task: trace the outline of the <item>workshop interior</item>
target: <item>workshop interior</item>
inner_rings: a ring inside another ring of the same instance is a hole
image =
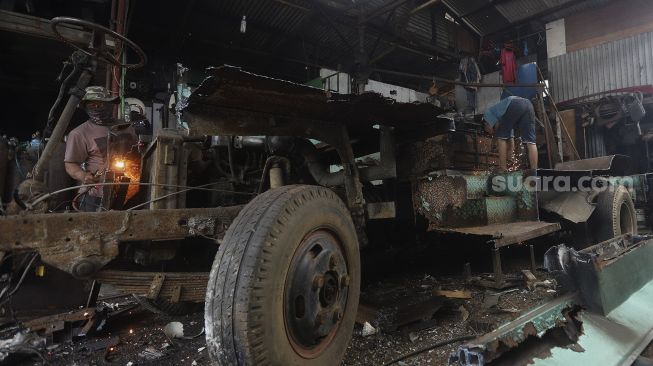
[[[610,365],[653,366],[653,104],[653,2],[642,0],[159,0],[0,0],[0,99],[4,112],[0,129],[0,365],[396,365]]]

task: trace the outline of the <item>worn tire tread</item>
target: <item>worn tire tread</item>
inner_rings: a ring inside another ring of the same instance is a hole
[[[595,232],[597,242],[601,242],[622,234],[620,228],[620,214],[621,206],[624,202],[628,206],[632,216],[634,233],[637,234],[637,220],[635,212],[634,204],[630,195],[625,187],[619,186],[613,191],[607,190],[599,193],[595,210],[592,219],[592,226]]]
[[[259,195],[242,210],[227,231],[212,268],[207,291],[205,314],[208,347],[212,358],[222,365],[262,365],[271,364],[263,342],[263,306],[261,299],[266,280],[272,271],[270,257],[274,249],[274,237],[283,231],[289,220],[290,215],[309,200],[325,199],[338,205],[346,213],[347,208],[339,197],[332,191],[321,187],[296,185],[278,188]]]

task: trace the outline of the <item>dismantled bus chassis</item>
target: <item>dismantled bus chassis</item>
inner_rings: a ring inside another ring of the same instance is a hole
[[[0,218],[0,249],[9,270],[18,253],[37,252],[42,263],[81,279],[110,284],[169,310],[187,302],[205,302],[206,340],[212,359],[221,364],[330,365],[342,358],[351,336],[358,303],[360,280],[360,250],[375,235],[413,235],[428,230],[479,236],[494,247],[495,288],[504,287],[498,249],[560,230],[560,223],[539,220],[539,207],[579,225],[593,218],[601,228],[593,240],[638,230],[631,193],[621,188],[609,197],[554,196],[541,203],[537,193],[524,188],[513,193],[493,190],[490,171],[497,164],[490,137],[484,136],[478,123],[438,118],[444,111],[430,104],[402,104],[373,93],[358,95],[329,94],[320,89],[251,74],[234,67],[215,67],[188,99],[178,100],[179,126],[158,132],[149,144],[139,144],[138,157],[127,163],[137,167],[136,172],[109,171],[105,174],[103,212],[57,212],[56,194],[71,190],[54,190],[43,181],[43,171],[66,129],[71,114],[93,74],[97,59],[115,64],[120,62],[102,53],[92,52],[91,57],[80,60],[80,77],[41,157],[35,165],[33,178],[20,184],[15,195],[16,214]],[[614,156],[597,161],[564,165],[555,170],[537,172],[544,175],[611,175]],[[395,219],[401,231],[366,230],[375,220]],[[109,30],[74,19],[58,20],[90,28],[96,35]],[[503,175],[508,180],[521,181],[526,173],[517,171]],[[34,262],[33,255],[26,268],[15,268],[25,273]],[[645,193],[636,197],[638,202],[647,198]],[[15,295],[20,282],[7,295]],[[125,192],[137,186],[134,196]],[[603,202],[596,211],[593,202]]]

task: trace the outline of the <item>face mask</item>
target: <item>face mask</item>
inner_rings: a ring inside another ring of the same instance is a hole
[[[112,113],[113,109],[111,104],[107,103],[103,103],[100,105],[91,107],[89,106],[86,107],[85,110],[89,117],[92,122],[99,125],[105,125],[110,123],[112,119]]]

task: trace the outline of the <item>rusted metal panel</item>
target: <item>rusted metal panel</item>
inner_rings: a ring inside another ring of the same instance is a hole
[[[29,320],[24,322],[23,325],[33,331],[38,332],[42,331],[47,334],[50,334],[57,331],[63,330],[64,326],[66,322],[89,321],[96,315],[95,308],[85,308],[83,309],[66,313],[52,315]]]
[[[487,224],[491,225],[494,224],[504,223],[513,221],[517,219],[516,215],[517,207],[516,201],[510,197],[501,196],[499,197],[489,197],[485,198],[486,210]]]
[[[551,223],[540,221],[522,221],[520,222],[504,223],[498,224],[477,226],[473,227],[449,228],[437,228],[438,231],[449,232],[453,232],[468,235],[472,235],[480,237],[484,237],[497,248],[519,243],[555,232],[561,228],[559,223]]]
[[[216,237],[222,235],[243,206],[226,207],[156,210],[44,214],[4,216],[0,218],[0,252],[38,250],[44,262],[80,277],[84,277],[100,268],[118,255],[118,243],[126,241],[153,240],[169,240],[201,235]],[[193,227],[193,222],[202,222],[206,220],[213,220],[216,225],[199,227]],[[75,267],[85,260],[83,269]]]
[[[529,221],[538,220],[537,196],[535,191],[523,184],[524,176],[522,172],[513,172],[500,175],[505,184],[495,187],[491,185],[495,176],[482,172],[462,172],[450,170],[433,172],[427,177],[416,180],[413,184],[413,202],[416,212],[426,217],[430,221],[429,229],[471,227],[507,223],[518,221]]]
[[[431,171],[447,169],[470,170],[491,170],[498,165],[498,154],[492,138],[468,133],[457,132],[433,137],[407,145],[401,151],[397,161],[406,162],[398,166],[400,176],[419,177]]]
[[[632,164],[632,160],[630,157],[623,155],[608,155],[608,156],[586,159],[577,160],[559,163],[555,164],[555,170],[564,171],[591,171],[592,174],[597,175],[606,175],[619,176],[628,174],[627,170]]]
[[[465,206],[467,200],[466,187],[467,185],[465,179],[461,176],[451,176],[443,175],[419,180],[413,184],[413,201],[416,212],[424,216],[434,225],[440,226],[456,224],[457,217],[451,218],[451,214],[447,215],[447,211],[458,209],[465,211],[473,211],[480,214],[480,210],[474,210],[474,208]],[[468,219],[473,220],[476,218],[481,219],[481,215],[470,215]]]
[[[553,247],[545,256],[545,266],[556,274],[559,283],[573,291],[547,303],[539,306],[491,332],[461,346],[450,357],[449,365],[478,366],[489,364],[576,365],[585,364],[589,365],[626,366],[631,365],[653,338],[653,319],[650,315],[650,300],[653,296],[653,270],[650,265],[653,258],[653,241],[646,237],[634,237],[624,235],[578,252],[563,246]]]
[[[287,136],[296,134],[288,134],[288,129],[302,130],[300,121],[322,121],[322,123],[342,123],[349,127],[370,127],[377,124],[395,127],[400,130],[407,129],[431,128],[436,125],[448,130],[450,125],[449,121],[437,118],[443,111],[431,104],[398,103],[377,93],[366,93],[359,95],[344,95],[327,93],[321,89],[258,75],[243,71],[230,65],[207,69],[208,76],[192,94],[184,111],[184,119],[189,125],[191,134],[196,135],[207,134],[211,135],[226,134],[210,128],[213,120],[216,126],[226,127],[219,120],[233,119],[235,115],[244,114],[258,116],[257,120],[245,120],[234,125],[241,128],[246,124],[250,135],[257,130],[267,135]]]
[[[451,355],[449,365],[479,366],[484,365],[498,358],[506,352],[516,347],[530,337],[540,337],[549,329],[560,326],[571,320],[567,317],[570,310],[577,306],[576,294],[567,294],[552,301],[527,312],[511,322],[502,326],[495,330],[459,347],[457,351]]]
[[[593,192],[575,191],[577,192],[541,192],[539,196],[541,208],[546,211],[555,213],[568,220],[574,223],[581,223],[586,222],[594,211],[595,207],[592,203],[592,198]]]
[[[622,303],[635,292],[647,283],[653,280],[653,270],[649,269],[653,256],[653,242],[639,239],[633,239],[629,233],[620,237],[603,242],[578,252],[563,245],[552,247],[545,255],[545,265],[549,270],[571,281],[565,281],[569,290],[577,290],[581,292],[581,296],[585,306],[589,309],[602,315],[606,315]]]

